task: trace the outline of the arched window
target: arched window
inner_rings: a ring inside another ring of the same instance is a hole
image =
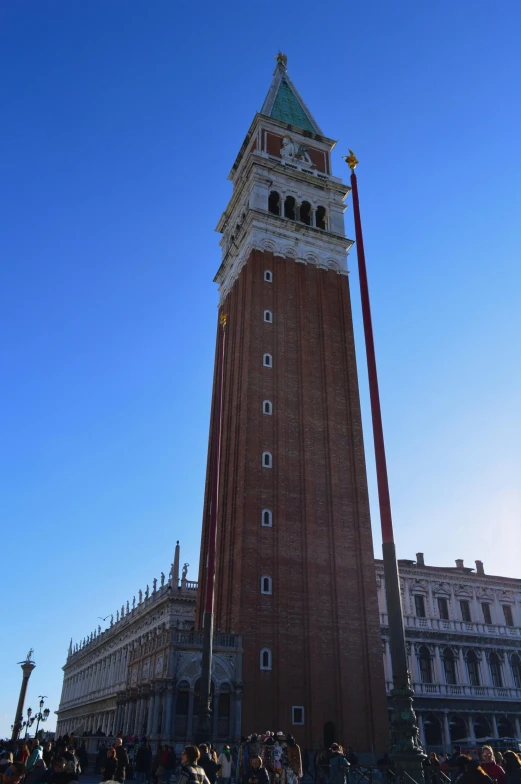
[[[271,453],[269,452],[263,452],[262,457],[262,465],[263,467],[272,468],[273,459]]]
[[[272,272],[268,270],[265,270],[264,273],[264,281],[268,282],[272,282],[273,279]]]
[[[267,353],[263,355],[263,365],[266,367],[272,367],[272,356]]]
[[[514,684],[516,688],[521,688],[521,662],[519,656],[516,654],[514,654],[511,659],[511,667]]]
[[[300,207],[300,221],[309,226],[311,225],[311,205],[308,201],[303,201]]]
[[[445,683],[453,685],[457,683],[456,674],[456,665],[453,652],[449,649],[446,649],[443,655],[443,663],[445,679]]]
[[[263,401],[263,414],[268,415],[272,415],[272,405],[271,401],[267,400]]]
[[[264,313],[264,321],[267,322],[272,323],[273,319],[272,312],[269,310],[265,310]]]
[[[291,196],[287,196],[285,200],[284,207],[284,216],[289,219],[294,221],[296,218],[296,202],[295,198]]]
[[[260,652],[260,670],[272,670],[272,657],[271,650],[267,648],[263,648]]]
[[[273,191],[269,193],[268,206],[268,211],[272,214],[276,215],[280,215],[280,197],[277,191]]]
[[[422,646],[419,651],[419,656],[418,658],[420,670],[420,677],[422,683],[433,683],[432,674],[432,662],[430,654],[428,649],[424,646]]]
[[[327,226],[326,217],[326,209],[322,206],[318,206],[316,212],[315,220],[316,226],[321,229],[326,230]]]
[[[489,664],[492,682],[493,686],[498,687],[502,687],[503,685],[502,681],[501,664],[499,658],[495,652],[492,652],[489,657]]]
[[[262,512],[261,518],[261,522],[262,526],[267,527],[272,527],[272,511],[268,509],[263,509]]]
[[[271,595],[272,593],[272,578],[266,574],[261,577],[261,593]]]
[[[467,668],[469,679],[470,685],[475,686],[479,686],[480,684],[479,663],[475,652],[471,650],[467,654],[466,661],[467,659]]]

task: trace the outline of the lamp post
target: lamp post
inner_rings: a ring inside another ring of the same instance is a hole
[[[31,728],[36,718],[32,716],[32,710],[29,706],[27,709],[27,720],[23,722],[23,714],[21,715],[20,720],[20,728],[24,730],[24,740],[28,738],[30,728]]]
[[[37,722],[36,726],[35,737],[36,738],[38,737],[38,733],[39,727],[40,722],[45,722],[49,718],[50,712],[48,708],[42,711],[44,704],[44,700],[48,697],[45,695],[39,695],[40,700],[39,705],[39,711],[34,718]]]
[[[393,682],[391,694],[393,708],[391,719],[391,753],[395,761],[404,772],[418,784],[423,784],[424,778],[422,763],[426,756],[421,743],[416,715],[413,706],[413,696],[408,665],[398,569],[394,538],[379,392],[369,292],[358,193],[357,178],[354,170],[358,162],[351,149],[345,159],[351,170],[351,180],[362,310],[368,373],[380,516],[381,520],[383,557]]]
[[[20,731],[22,727],[24,706],[29,679],[32,672],[36,665],[32,658],[33,650],[32,647],[28,653],[25,661],[19,663],[23,671],[23,675],[19,698],[14,720],[11,740],[15,741],[18,739]]]

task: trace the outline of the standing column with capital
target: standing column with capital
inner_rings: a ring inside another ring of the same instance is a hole
[[[492,727],[492,731],[494,738],[498,738],[498,730],[496,717],[493,713],[490,718],[491,720]]]
[[[150,738],[152,731],[152,727],[155,708],[156,694],[154,690],[152,690],[149,699],[148,716],[146,732],[147,738]]]
[[[162,723],[162,735],[165,740],[169,741],[173,735],[171,728],[172,720],[173,688],[173,684],[168,682],[165,700],[164,716]]]
[[[18,738],[21,727],[21,723],[23,719],[23,714],[26,695],[29,679],[32,672],[36,665],[32,659],[33,649],[31,648],[27,655],[26,660],[18,663],[21,665],[23,674],[18,703],[13,724],[13,730],[11,740],[15,742]]]
[[[443,724],[444,744],[444,748],[445,752],[449,751],[451,747],[451,742],[450,727],[448,719],[448,712],[443,712]]]
[[[155,697],[154,709],[153,713],[152,726],[152,736],[154,737],[158,735],[159,717],[160,710],[162,701],[161,692],[158,690]]]

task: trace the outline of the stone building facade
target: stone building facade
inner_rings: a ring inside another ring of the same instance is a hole
[[[176,552],[177,570],[175,564],[168,580],[153,581],[152,590],[140,591],[132,603],[122,607],[105,631],[99,630],[77,645],[71,645],[64,668],[64,679],[58,712],[56,735],[73,732],[78,736],[96,734],[99,730],[109,737],[121,730],[126,734],[142,736],[146,734],[151,740],[181,744],[192,740],[198,709],[198,693],[202,640],[202,634],[194,631],[194,622],[197,582],[187,580],[185,568],[182,579],[178,577],[179,548]],[[216,634],[214,640],[214,653],[212,678],[213,698],[214,737],[222,741],[238,739],[240,735],[242,688],[242,644],[240,636]]]
[[[476,569],[465,567],[463,560],[457,560],[455,567],[426,566],[423,553],[418,553],[416,561],[399,560],[399,567],[405,628],[412,682],[415,693],[414,701],[423,742],[429,748],[450,750],[451,744],[460,741],[472,746],[480,739],[487,737],[521,737],[521,580],[485,574],[483,563],[476,560]],[[376,560],[376,570],[387,692],[391,689],[392,676],[383,568],[383,561]]]

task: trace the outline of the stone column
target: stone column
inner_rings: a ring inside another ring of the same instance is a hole
[[[416,646],[413,642],[411,645],[411,680],[415,683],[421,683],[421,678],[419,668],[418,659],[418,655],[416,650]]]
[[[235,696],[235,740],[238,741],[242,735],[242,689],[237,689]]]
[[[214,693],[212,709],[213,710],[212,721],[212,730],[214,741],[217,737],[218,719],[218,705],[219,695],[217,691]]]
[[[188,720],[187,718],[187,737],[186,739],[188,743],[192,738],[193,713],[194,705],[194,690],[191,686],[189,693]]]
[[[514,719],[516,738],[521,738],[521,723],[518,716],[515,716]]]
[[[473,716],[469,714],[466,718],[467,724],[467,734],[471,742],[471,745],[474,746],[476,745],[476,740],[475,736]]]
[[[162,699],[161,692],[157,691],[154,705],[154,709],[152,723],[152,736],[157,736],[158,734],[159,715]]]
[[[463,649],[460,645],[459,652],[459,682],[465,685],[469,685],[469,681],[467,669],[464,657]]]
[[[148,703],[148,694],[142,694],[141,697],[140,704],[139,725],[138,734],[142,737],[146,732],[146,727],[144,727],[145,719],[146,708]]]
[[[492,728],[492,733],[494,738],[498,738],[498,729],[497,724],[496,717],[493,713],[490,717]]]
[[[444,745],[444,749],[446,752],[451,750],[451,743],[450,728],[448,718],[448,713],[444,711],[443,716],[443,725]]]
[[[153,718],[155,710],[155,706],[156,696],[155,691],[152,690],[150,694],[148,708],[148,717],[146,733],[148,740],[152,733],[152,728]]]
[[[23,715],[25,700],[29,679],[32,672],[36,665],[31,659],[32,649],[31,649],[26,660],[21,665],[23,675],[16,712],[13,723],[12,741],[18,740],[20,729],[20,722]]]
[[[492,686],[491,676],[488,662],[487,651],[483,649],[482,653],[481,664],[481,673],[483,681],[483,685],[490,687]]]
[[[404,579],[404,594],[405,592],[404,600],[405,598],[404,605],[403,609],[404,611],[404,615],[412,615],[411,604],[409,579]]]
[[[512,674],[512,670],[510,664],[508,654],[508,650],[504,655],[504,660],[502,663],[502,670],[504,683],[505,687],[514,688],[514,683]]]
[[[444,683],[445,680],[443,676],[443,670],[440,652],[440,648],[437,644],[435,647],[435,666],[436,676],[435,680],[439,683]]]
[[[119,730],[119,723],[120,707],[119,699],[116,704],[116,706],[114,718],[114,734],[116,734]]]
[[[123,726],[122,728],[125,735],[129,733],[129,723],[130,707],[131,705],[130,701],[127,697],[124,709]]]
[[[168,683],[165,697],[163,718],[162,725],[162,735],[165,740],[170,741],[172,737],[172,714],[173,692],[173,683]]]

